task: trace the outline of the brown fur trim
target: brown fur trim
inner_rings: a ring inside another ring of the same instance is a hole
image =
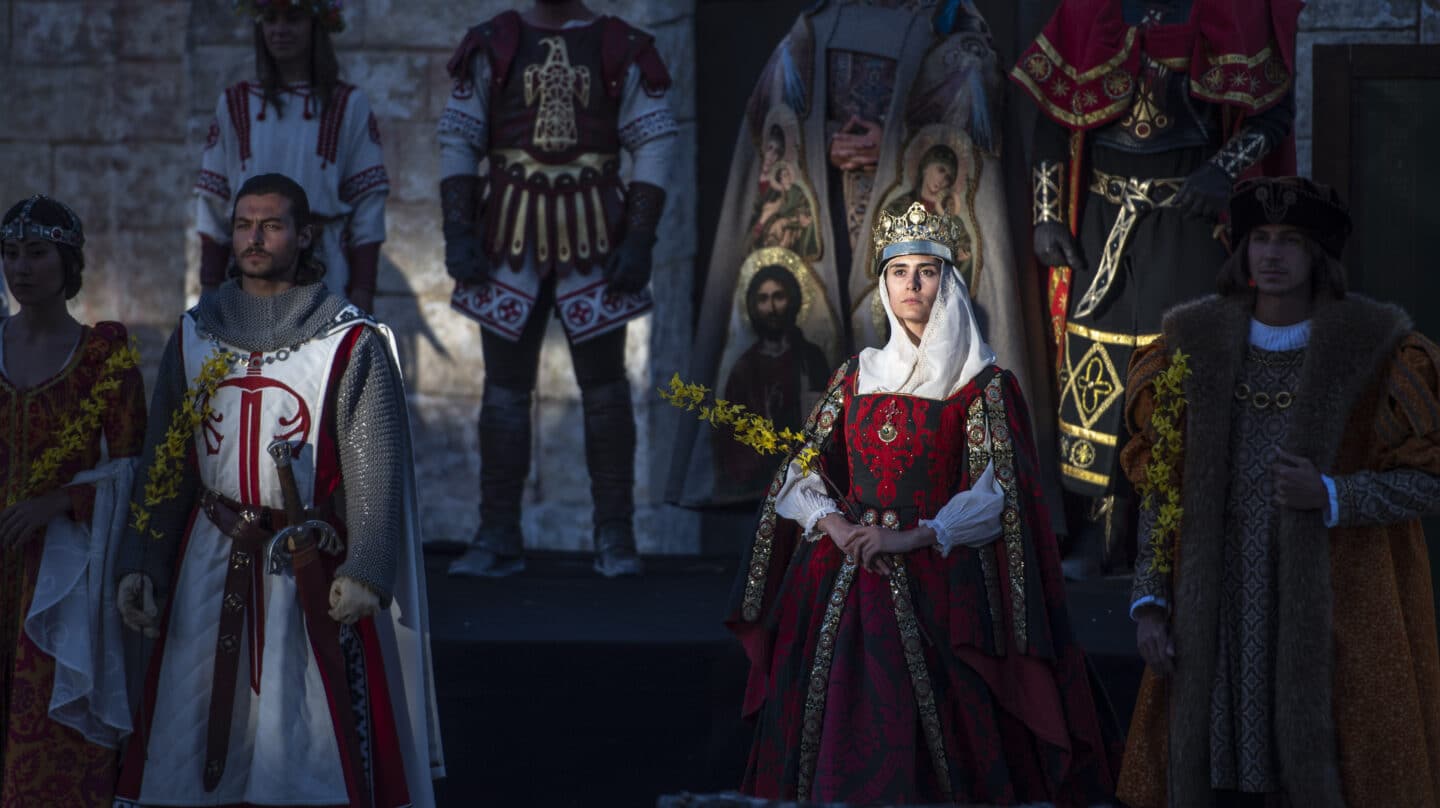
[[[1191,375],[1185,386],[1187,408],[1184,507],[1174,609],[1174,635],[1178,662],[1171,713],[1169,777],[1172,807],[1207,806],[1210,799],[1209,766],[1210,692],[1214,681],[1226,495],[1229,478],[1230,398],[1247,349],[1250,310],[1244,303],[1212,296],[1171,310],[1162,326],[1167,344],[1190,355]],[[1342,807],[1332,699],[1333,650],[1329,536],[1319,512],[1280,511],[1276,545],[1280,610],[1276,654],[1276,739],[1282,784],[1291,802],[1311,808]],[[1333,470],[1350,415],[1364,391],[1374,386],[1411,321],[1400,309],[1353,295],[1317,308],[1296,395],[1290,430],[1282,444],[1287,451],[1311,459],[1322,472]]]

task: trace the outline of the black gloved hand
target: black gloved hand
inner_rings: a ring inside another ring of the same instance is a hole
[[[652,272],[652,252],[657,239],[656,234],[666,194],[660,187],[639,181],[630,184],[626,197],[625,235],[621,242],[608,258],[604,271],[609,291],[619,294],[639,293],[648,285]]]
[[[463,225],[454,227],[447,223],[443,229],[445,240],[445,263],[447,274],[458,282],[472,284],[483,283],[491,277],[491,263],[481,241],[475,234],[472,228]]]
[[[656,237],[653,232],[641,231],[630,231],[623,239],[618,247],[608,258],[604,271],[608,291],[620,294],[638,293],[648,286],[652,272],[652,255]]]
[[[1206,162],[1188,176],[1170,205],[1193,217],[1215,221],[1228,205],[1232,190],[1232,181],[1225,172],[1213,164]]]
[[[1036,258],[1047,266],[1067,266],[1078,272],[1084,272],[1088,266],[1068,227],[1059,222],[1048,221],[1035,225],[1033,235],[1033,244]]]
[[[445,241],[445,262],[447,274],[460,283],[482,283],[488,280],[491,274],[490,262],[481,239],[475,234],[479,218],[481,185],[478,177],[467,175],[454,175],[442,179],[440,185],[442,213],[442,230]]]

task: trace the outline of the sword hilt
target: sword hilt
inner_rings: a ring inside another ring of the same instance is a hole
[[[291,442],[283,440],[276,440],[269,445],[267,450],[276,463],[276,470],[280,485],[283,504],[287,519],[290,525],[295,526],[305,521],[305,516],[292,463],[293,451]]]

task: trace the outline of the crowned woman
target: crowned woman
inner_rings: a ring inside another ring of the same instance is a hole
[[[1013,375],[1000,367],[977,327],[966,289],[954,263],[960,223],[916,203],[898,217],[882,212],[874,232],[880,295],[891,330],[885,347],[864,350],[836,371],[805,427],[805,442],[776,473],[746,557],[729,621],[745,648],[752,665],[743,711],[758,723],[743,791],[769,798],[862,804],[1047,802],[1085,806],[1111,797],[1119,761],[1117,729],[1068,623],[1055,539],[1039,496],[1029,417]]]
[[[84,233],[81,220],[67,205],[41,195],[14,204],[0,221],[0,247],[5,279],[19,312],[0,321],[0,475],[5,507],[0,513],[0,734],[0,806],[109,806],[115,785],[118,743],[131,728],[117,615],[98,601],[113,594],[104,562],[125,522],[133,459],[140,451],[146,418],[143,383],[123,325],[114,321],[82,326],[66,309],[82,286]]]
[[[253,176],[277,172],[298,180],[308,196],[317,233],[316,253],[326,267],[325,285],[366,311],[373,311],[380,250],[386,234],[384,208],[390,183],[383,161],[380,132],[365,92],[341,80],[331,35],[343,30],[342,0],[234,0],[235,12],[254,20],[256,79],[241,81],[222,90],[210,125],[196,184],[196,223],[201,242],[201,285],[208,292],[225,280],[230,266],[232,192]]]

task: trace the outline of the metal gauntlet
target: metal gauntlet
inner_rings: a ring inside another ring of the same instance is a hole
[[[664,205],[666,193],[662,188],[645,182],[631,182],[627,190],[626,201],[626,221],[625,228],[627,233],[643,233],[656,234]]]
[[[442,211],[443,232],[448,238],[453,235],[473,233],[478,219],[480,183],[479,176],[454,175],[442,179],[440,184]]]
[[[1064,224],[1064,217],[1061,201],[1061,190],[1064,184],[1064,163],[1056,161],[1041,161],[1034,166],[1032,175],[1033,213],[1033,224],[1038,225],[1049,222]]]

